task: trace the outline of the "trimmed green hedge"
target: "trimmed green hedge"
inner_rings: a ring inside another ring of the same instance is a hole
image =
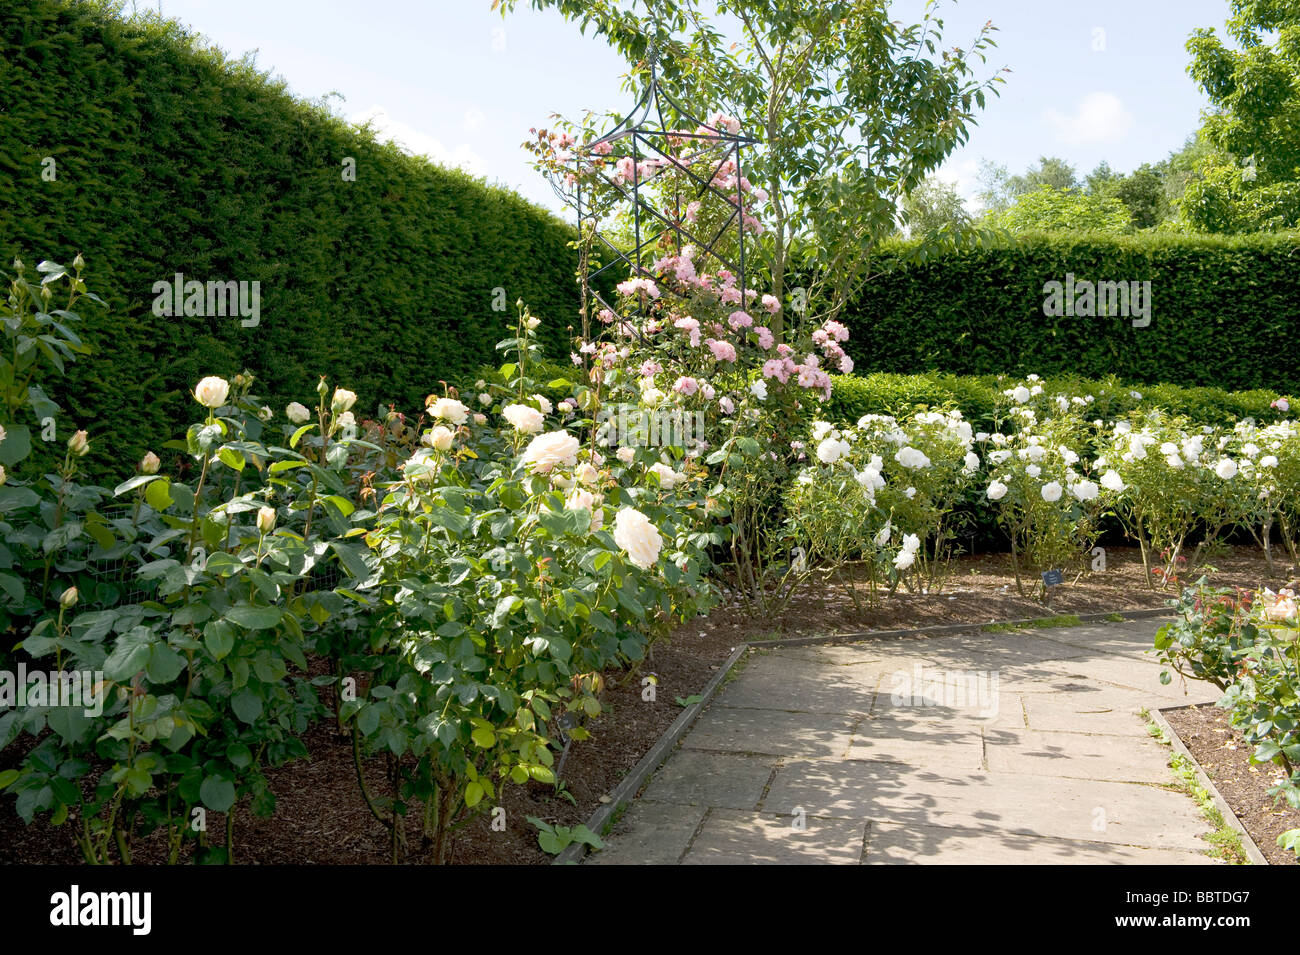
[[[65,409],[58,435],[86,426],[96,452],[132,460],[172,435],[198,411],[186,393],[203,375],[253,371],[265,387],[255,388],[280,415],[287,399],[309,401],[320,372],[359,393],[358,414],[372,415],[381,401],[422,408],[422,397],[496,359],[494,348],[521,297],[545,323],[543,340],[552,354],[567,354],[567,332],[578,306],[571,230],[557,218],[506,190],[413,157],[355,130],[323,108],[293,99],[282,85],[252,67],[197,45],[181,25],[145,14],[125,22],[111,13],[118,4],[5,0],[0,15],[0,261],[86,258],[88,286],[107,300],[109,309],[84,308],[84,333],[96,353],[76,365],[56,398]],[[179,273],[196,280],[260,282],[260,322],[245,328],[237,317],[166,317],[153,315],[154,283]],[[493,289],[503,288],[505,311],[493,311]],[[346,158],[355,159],[355,182],[343,179]]]
[[[956,251],[921,260],[912,244],[887,245],[875,265],[884,272],[866,284],[843,318],[853,333],[847,347],[859,371],[913,372],[931,370],[966,375],[1071,373],[1093,378],[1115,375],[1132,382],[1300,391],[1300,365],[1294,359],[1300,311],[1300,236],[1289,234],[1233,237],[1143,236],[1028,236],[999,240],[984,249]],[[1067,274],[1088,282],[1149,281],[1152,305],[1148,327],[1133,327],[1132,320],[1119,317],[1045,317],[1045,283],[1066,280]]]
[[[1001,393],[1020,379],[994,376],[961,376],[944,373],[912,375],[877,373],[866,375],[833,376],[833,396],[823,415],[833,421],[853,423],[865,414],[888,414],[900,416],[919,409],[959,409],[977,430],[992,430],[994,410],[999,401],[1006,402]],[[1102,380],[1091,380],[1069,375],[1045,376],[1041,383],[1048,394],[1093,395],[1095,399],[1088,416],[1109,419],[1139,408],[1158,407],[1175,414],[1182,414],[1201,424],[1230,426],[1248,416],[1264,425],[1291,416],[1270,406],[1282,395],[1270,390],[1228,391],[1217,388],[1130,384],[1113,377]]]

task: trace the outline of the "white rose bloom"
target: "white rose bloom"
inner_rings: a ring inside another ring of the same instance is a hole
[[[750,392],[760,401],[766,400],[768,393],[766,382],[761,378],[755,380],[750,387]]]
[[[1229,480],[1235,476],[1238,472],[1238,467],[1235,461],[1229,458],[1224,458],[1219,461],[1215,468],[1216,474],[1222,479]]]
[[[491,395],[485,392],[483,392],[478,394],[477,398],[481,406],[485,407],[493,403]]]
[[[576,478],[583,484],[592,485],[599,481],[599,472],[595,466],[588,462],[584,462],[578,466],[574,473]]]
[[[1254,458],[1259,452],[1259,447],[1252,442],[1245,444],[1242,448],[1242,454],[1248,458]]]
[[[194,396],[198,402],[205,407],[215,409],[224,405],[229,393],[229,382],[217,376],[210,376],[202,379],[195,388]]]
[[[521,462],[529,467],[536,473],[548,473],[557,465],[573,466],[576,462],[576,456],[580,446],[579,440],[565,431],[557,431],[535,436],[521,455]]]
[[[1003,498],[1008,490],[1007,485],[997,480],[993,480],[987,488],[986,495],[990,501],[997,501]]]
[[[1171,442],[1165,442],[1160,445],[1160,453],[1167,456],[1177,454],[1179,454],[1179,447]]]
[[[1125,489],[1125,485],[1119,473],[1112,469],[1106,471],[1102,476],[1100,480],[1101,485],[1107,489],[1114,492],[1119,492]]]
[[[1272,454],[1262,457],[1259,463],[1262,468],[1275,468],[1278,464],[1278,458]]]
[[[1089,480],[1084,480],[1072,486],[1070,490],[1073,495],[1080,501],[1088,501],[1095,500],[1098,496],[1099,492],[1099,488],[1097,484]]]
[[[932,461],[920,450],[907,446],[900,449],[894,456],[895,460],[905,468],[914,469],[921,469],[928,468]]]
[[[874,537],[874,543],[876,547],[883,547],[889,542],[892,531],[892,522],[887,520],[886,524],[882,528]]]
[[[446,420],[456,425],[461,425],[467,420],[469,409],[462,403],[455,399],[444,397],[435,400],[429,407],[429,412],[433,417]]]
[[[356,422],[354,414],[350,411],[345,411],[338,417],[337,422],[340,428],[345,431],[354,430],[356,426]]]
[[[1072,466],[1079,462],[1079,455],[1070,448],[1062,447],[1058,449],[1066,466]]]
[[[435,427],[423,436],[422,443],[441,451],[446,451],[450,449],[453,443],[454,433],[446,427],[440,425]]]
[[[340,388],[336,388],[331,403],[331,409],[336,413],[341,413],[349,411],[358,399],[355,393],[346,389]]]
[[[1183,460],[1178,454],[1171,454],[1166,457],[1166,464],[1172,469],[1181,469],[1183,466]]]
[[[662,546],[662,541],[658,531],[644,514],[630,507],[624,507],[618,511],[615,517],[613,537],[616,544],[627,553],[632,563],[640,569],[647,569],[655,564]]]
[[[509,404],[500,413],[518,432],[525,434],[538,434],[544,426],[544,415],[536,409],[529,406],[517,404]]]
[[[311,412],[307,407],[297,402],[292,402],[287,405],[285,411],[286,417],[292,424],[299,425],[306,423],[311,418]]]
[[[1007,449],[997,449],[989,453],[988,457],[991,463],[999,465],[1010,459],[1012,452]]]
[[[550,414],[553,410],[553,404],[543,395],[537,394],[533,396],[534,400],[538,402],[538,406],[543,414]]]
[[[916,488],[910,486],[904,490],[904,496],[910,500],[914,498],[916,494]]]
[[[818,460],[825,464],[833,464],[850,451],[850,447],[846,442],[833,438],[827,438],[819,443],[816,452]]]
[[[1029,389],[1023,386],[1018,386],[1011,392],[1011,396],[1017,403],[1022,404],[1026,403],[1031,398],[1031,393]]]
[[[625,465],[630,465],[633,461],[635,457],[635,449],[631,447],[622,446],[617,449],[616,454],[617,458]]]
[[[263,535],[269,534],[274,528],[276,521],[276,510],[268,506],[263,506],[258,511],[256,519],[256,526],[259,532]]]
[[[686,480],[686,476],[663,463],[659,462],[651,466],[648,470],[657,475],[661,486],[665,489],[671,489]]]
[[[1063,490],[1060,483],[1053,481],[1043,486],[1041,493],[1043,500],[1049,503],[1053,503],[1060,499]]]
[[[967,452],[964,458],[964,463],[963,472],[969,474],[974,472],[978,469],[980,462],[978,455],[973,452]]]
[[[817,421],[813,423],[812,432],[813,441],[821,441],[833,430],[833,426],[829,423],[824,421]]]
[[[1026,472],[1029,477],[1037,479],[1041,474],[1041,467],[1035,464],[1031,464],[1026,467]]]

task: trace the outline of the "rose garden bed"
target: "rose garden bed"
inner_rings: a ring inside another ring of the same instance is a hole
[[[701,691],[740,641],[956,624],[984,625],[994,621],[1164,607],[1171,594],[1145,588],[1140,558],[1132,548],[1111,548],[1105,574],[1087,574],[1056,589],[1051,610],[1017,593],[1008,555],[974,555],[958,559],[948,583],[939,594],[896,593],[874,611],[859,613],[840,587],[811,583],[797,592],[783,613],[772,618],[727,604],[681,627],[653,648],[653,657],[637,670],[607,673],[602,714],[590,723],[591,739],[574,745],[564,765],[560,794],[541,783],[502,787],[499,804],[505,811],[505,830],[493,830],[491,814],[476,815],[455,835],[449,861],[462,864],[547,864],[553,858],[541,850],[530,815],[555,826],[582,824],[682,711],[680,702]],[[388,833],[374,820],[357,790],[350,739],[324,723],[305,737],[309,757],[268,772],[278,803],[276,815],[268,820],[237,809],[235,861],[248,864],[381,864],[390,860]],[[1244,767],[1248,747],[1235,751],[1207,742],[1224,734],[1213,713],[1201,718],[1201,734],[1183,737],[1198,759],[1207,753],[1206,769],[1252,833],[1265,854],[1289,856],[1273,844],[1279,831],[1296,824],[1269,812],[1253,785],[1268,776],[1269,767]],[[11,812],[0,813],[0,863],[78,863],[82,858],[67,834],[41,818],[28,827]],[[1214,583],[1254,588],[1265,582],[1266,566],[1258,547],[1231,547],[1215,558]],[[166,852],[162,839],[145,840],[132,851],[137,863],[161,862]],[[409,863],[428,863],[429,850],[421,845],[418,821],[410,818],[408,827]],[[1214,772],[1229,771],[1245,781],[1237,803]],[[20,741],[0,753],[0,771],[16,764],[28,744]],[[657,678],[656,700],[643,701],[641,679],[649,673]],[[382,759],[369,766],[371,778],[383,778]],[[219,832],[222,817],[214,816],[210,828]]]

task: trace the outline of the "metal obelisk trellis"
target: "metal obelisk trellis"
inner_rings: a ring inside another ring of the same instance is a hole
[[[746,298],[745,229],[744,199],[740,184],[742,173],[742,148],[758,141],[739,132],[731,133],[696,118],[663,89],[658,73],[657,52],[649,54],[649,81],[637,104],[611,131],[574,152],[580,173],[584,166],[631,204],[633,248],[624,252],[598,229],[600,214],[584,193],[581,175],[573,193],[558,190],[564,200],[577,208],[579,231],[585,235],[584,225],[590,221],[592,237],[613,256],[609,262],[585,273],[584,290],[604,309],[620,314],[593,286],[593,281],[620,264],[626,266],[631,277],[653,278],[646,253],[669,236],[676,255],[688,243],[697,250],[697,261],[711,257],[734,274],[743,309]],[[713,193],[731,206],[731,214],[709,235],[698,235],[684,217],[682,207]],[[679,173],[669,214],[648,200],[642,189],[669,166]],[[730,159],[734,164],[735,192],[726,192],[716,184],[718,174]],[[630,184],[607,171],[622,156],[633,160]],[[719,247],[733,226],[736,231],[736,257],[733,262]],[[690,155],[678,155],[670,148],[673,139],[700,147]],[[693,165],[710,156],[707,175],[701,175]],[[644,319],[644,296],[638,296],[635,318]],[[643,175],[645,161],[655,164],[652,172]],[[612,149],[608,155],[599,153],[605,143]],[[584,299],[584,319],[589,315],[588,302]]]

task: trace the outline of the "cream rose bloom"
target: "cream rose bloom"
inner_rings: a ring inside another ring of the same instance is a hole
[[[196,387],[194,394],[195,399],[203,406],[212,409],[218,408],[225,404],[229,391],[229,384],[226,380],[216,376],[210,376],[202,379]]]
[[[331,406],[332,410],[336,413],[341,413],[349,411],[358,399],[354,392],[341,388],[336,388],[332,399]]]
[[[544,426],[544,415],[536,409],[529,406],[518,404],[506,405],[501,414],[518,432],[526,434],[538,434]]]
[[[446,451],[451,448],[454,438],[454,433],[446,427],[439,425],[432,429],[423,436],[422,441],[426,446],[432,447],[440,451]]]
[[[460,425],[466,422],[469,412],[468,407],[458,400],[446,397],[435,399],[429,407],[430,414],[434,417],[448,421],[455,425]]]
[[[645,515],[633,508],[625,507],[618,511],[615,517],[613,537],[616,544],[627,553],[629,558],[634,565],[644,570],[654,566],[663,544],[658,531]]]
[[[291,402],[286,406],[285,413],[288,420],[294,424],[300,425],[305,423],[311,418],[311,412],[307,407],[298,402]]]
[[[539,435],[532,439],[521,457],[521,462],[537,473],[548,473],[557,465],[573,466],[576,462],[576,456],[580,446],[578,439],[563,430]]]

